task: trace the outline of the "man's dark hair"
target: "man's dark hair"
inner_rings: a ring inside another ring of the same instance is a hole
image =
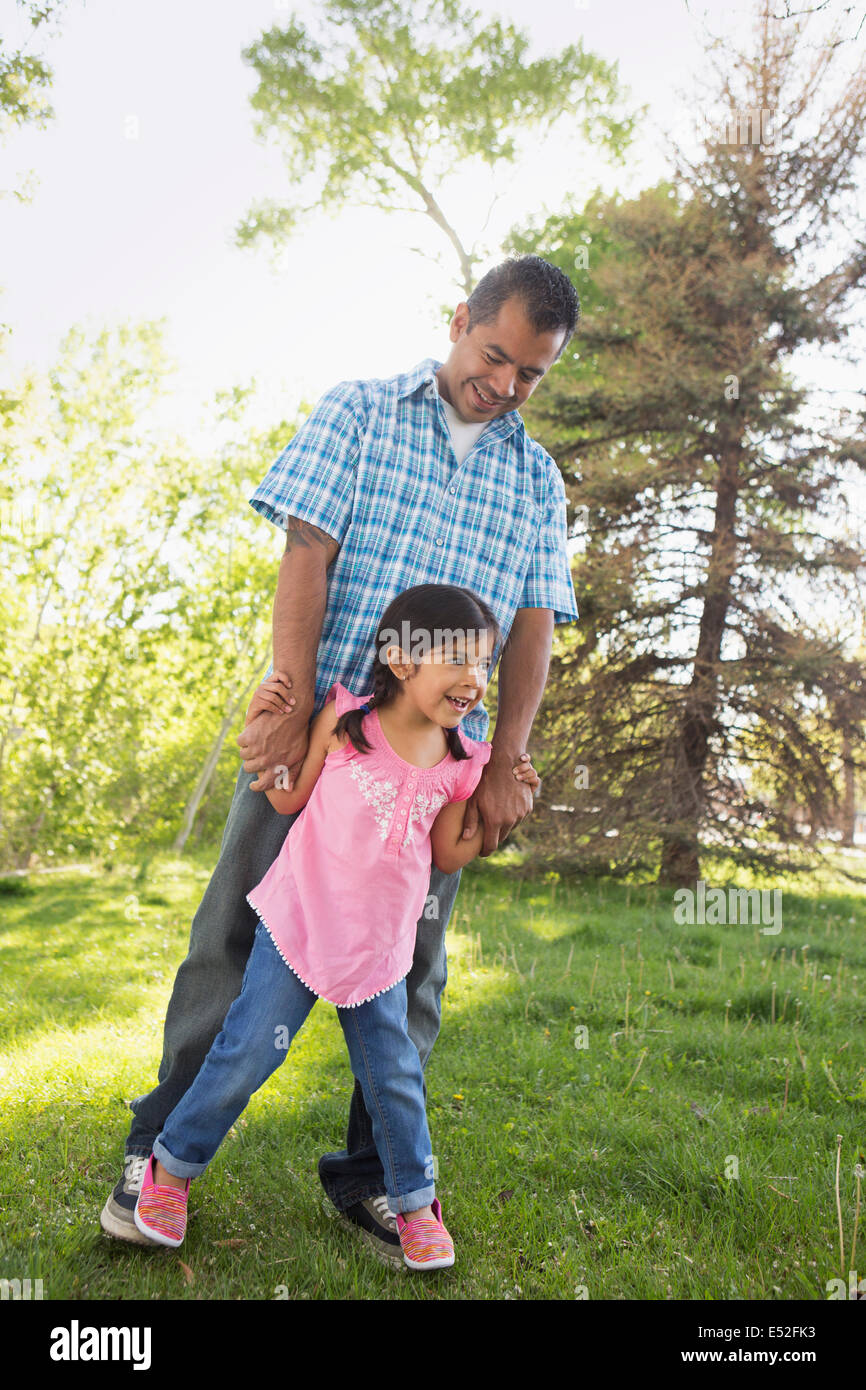
[[[469,320],[467,331],[471,331],[477,324],[495,321],[503,302],[514,296],[519,297],[527,319],[536,333],[554,332],[563,328],[567,331],[558,355],[562,353],[578,324],[580,313],[579,297],[570,279],[556,266],[535,255],[510,258],[484,275],[468,298]]]

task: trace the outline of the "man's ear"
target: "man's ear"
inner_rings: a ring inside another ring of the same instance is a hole
[[[469,319],[469,308],[467,302],[461,301],[458,305],[452,319],[449,332],[451,341],[456,342],[463,332],[467,330]]]

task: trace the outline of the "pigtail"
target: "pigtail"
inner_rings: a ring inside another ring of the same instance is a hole
[[[353,747],[359,752],[372,752],[372,746],[364,734],[362,726],[364,718],[375,706],[383,703],[387,692],[389,671],[383,664],[377,661],[374,673],[374,692],[370,699],[364,706],[347,711],[339,718],[335,727],[335,733],[339,735],[346,732]]]
[[[454,759],[458,761],[470,759],[470,755],[466,750],[457,727],[450,727],[444,730],[449,750]]]

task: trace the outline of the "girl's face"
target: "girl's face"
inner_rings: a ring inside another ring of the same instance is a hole
[[[429,649],[413,649],[411,661],[395,647],[389,650],[388,657],[391,668],[400,679],[404,694],[427,718],[443,727],[456,727],[470,711],[483,701],[487,686],[494,643],[493,634],[486,629],[456,630],[443,634],[432,634]]]

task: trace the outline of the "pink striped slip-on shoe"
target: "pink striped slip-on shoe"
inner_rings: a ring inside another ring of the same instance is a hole
[[[397,1214],[396,1220],[405,1263],[412,1269],[424,1271],[450,1267],[455,1263],[453,1240],[442,1223],[440,1202],[435,1198],[432,1207],[435,1219],[419,1217],[407,1222],[401,1214]]]
[[[152,1241],[171,1247],[179,1247],[183,1242],[187,1221],[187,1206],[190,1184],[189,1178],[182,1190],[166,1185],[156,1185],[154,1181],[155,1159],[153,1153],[147,1163],[134,1212],[135,1226]]]

